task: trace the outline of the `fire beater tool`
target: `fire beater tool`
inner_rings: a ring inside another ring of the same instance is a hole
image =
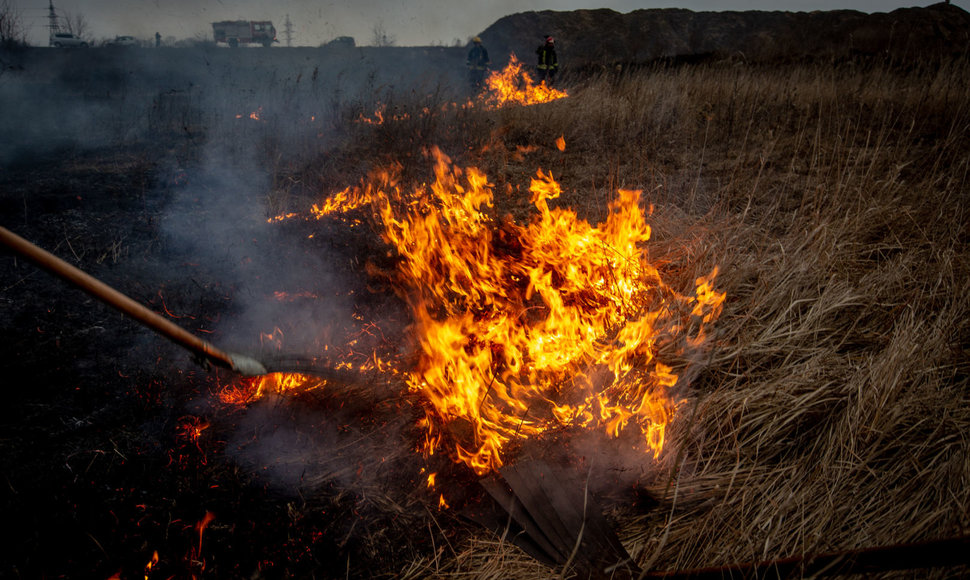
[[[270,371],[260,362],[248,356],[222,350],[182,328],[155,312],[97,279],[50,253],[0,226],[0,243],[44,269],[83,290],[95,298],[131,317],[151,329],[217,366],[229,369],[245,376],[253,376],[266,374]]]

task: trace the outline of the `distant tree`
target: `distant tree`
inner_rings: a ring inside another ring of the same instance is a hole
[[[0,47],[7,48],[26,44],[25,31],[22,22],[20,13],[15,9],[10,0],[0,0]]]
[[[384,47],[394,46],[396,42],[395,37],[387,34],[387,32],[382,21],[378,21],[372,28],[372,37],[371,46]]]
[[[87,20],[83,13],[70,13],[65,11],[63,18],[64,30],[75,35],[76,37],[87,39],[89,32],[89,28]]]

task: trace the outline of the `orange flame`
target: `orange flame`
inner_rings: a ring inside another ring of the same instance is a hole
[[[269,393],[284,393],[298,390],[307,391],[324,386],[327,381],[312,376],[295,373],[271,373],[255,377],[241,378],[226,386],[217,394],[223,404],[244,405],[255,401]]]
[[[208,525],[215,519],[215,515],[212,511],[207,511],[203,518],[198,522],[196,523],[195,528],[198,534],[198,542],[197,553],[201,555],[202,540],[203,534]]]
[[[236,114],[235,117],[237,119],[247,118],[258,121],[261,120],[261,114],[262,108],[260,105],[256,110],[252,112],[247,115],[241,114]]]
[[[556,146],[559,151],[565,151],[566,145],[565,141],[564,136],[561,135],[555,142]]]
[[[492,206],[492,186],[480,170],[455,168],[443,153],[434,150],[436,182],[404,196],[389,172],[379,174],[367,185],[342,192],[346,199],[370,200],[383,225],[383,236],[399,253],[398,284],[414,315],[413,330],[420,348],[418,366],[407,373],[408,386],[430,402],[420,426],[427,429],[425,451],[430,454],[445,440],[452,440],[454,457],[482,475],[503,465],[502,450],[512,441],[539,434],[557,426],[597,427],[615,438],[633,428],[645,449],[657,456],[664,447],[665,431],[679,404],[669,391],[679,380],[671,365],[659,360],[661,343],[683,353],[702,344],[706,326],[716,318],[725,295],[712,289],[716,271],[697,280],[694,296],[680,295],[665,283],[643,249],[651,234],[637,191],[620,190],[605,222],[594,227],[568,209],[549,207],[562,190],[551,175],[539,170],[529,189],[537,214],[527,225],[495,221],[486,210]]]
[[[551,88],[543,82],[537,85],[529,74],[523,70],[523,66],[513,53],[505,69],[492,72],[486,79],[486,90],[482,97],[489,106],[498,107],[512,104],[523,105],[531,105],[548,102],[567,97],[567,92]]]
[[[158,550],[154,551],[150,560],[146,564],[144,570],[144,574],[145,580],[148,580],[152,570],[159,562],[159,556],[157,551]]]

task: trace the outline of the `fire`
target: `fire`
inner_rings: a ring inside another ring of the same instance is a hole
[[[662,347],[668,358],[702,345],[707,327],[718,315],[725,296],[712,287],[717,270],[696,280],[694,294],[684,296],[664,282],[660,271],[650,263],[645,245],[652,233],[640,204],[641,191],[620,190],[605,222],[593,227],[570,209],[549,206],[562,190],[551,174],[539,170],[529,188],[536,213],[527,225],[491,217],[493,190],[486,176],[475,168],[459,169],[440,151],[434,150],[436,182],[405,195],[390,172],[379,173],[370,183],[341,193],[342,199],[369,200],[383,225],[383,237],[400,255],[395,283],[414,315],[412,329],[418,345],[418,364],[405,372],[408,387],[427,401],[426,417],[418,424],[428,431],[424,449],[429,454],[448,440],[454,457],[482,475],[503,465],[503,452],[511,443],[558,428],[599,428],[614,438],[631,433],[643,450],[657,456],[664,447],[666,429],[680,404],[672,391],[680,377],[670,362],[660,360]]]
[[[501,71],[494,71],[486,79],[486,90],[483,97],[488,106],[499,107],[512,104],[523,105],[530,105],[548,102],[567,97],[568,93],[548,86],[543,82],[537,85],[529,74],[523,70],[523,66],[513,54],[506,68]]]
[[[196,523],[195,528],[198,534],[198,539],[197,554],[201,554],[203,533],[208,526],[215,518],[215,514],[210,511],[206,511],[205,515],[200,521]]]
[[[257,121],[261,120],[262,107],[260,105],[256,110],[248,114],[249,115],[239,114],[235,115],[235,118],[238,119],[246,118]]]
[[[353,210],[371,203],[373,199],[373,192],[366,189],[354,188],[349,187],[331,196],[321,205],[314,204],[311,208],[311,214],[318,219],[337,213],[342,213]]]
[[[158,564],[159,560],[159,556],[157,551],[158,550],[154,551],[150,560],[146,564],[144,570],[144,575],[146,580],[148,579],[151,574],[153,568]]]
[[[277,215],[278,216],[273,216],[267,219],[267,223],[273,223],[282,221],[297,217],[300,215],[294,212],[289,213]]]
[[[309,391],[324,386],[327,381],[315,377],[298,373],[271,373],[255,377],[240,378],[231,384],[224,386],[218,394],[220,401],[225,404],[242,405],[253,402],[270,393],[283,393],[297,391]]]

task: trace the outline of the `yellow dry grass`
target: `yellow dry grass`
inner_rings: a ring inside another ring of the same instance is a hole
[[[715,66],[646,70],[622,76],[607,75],[570,88],[571,97],[550,104],[493,111],[457,110],[431,118],[420,116],[358,131],[346,151],[380,151],[373,158],[401,160],[406,179],[425,148],[437,144],[460,163],[479,166],[505,195],[496,211],[520,216],[529,206],[522,188],[538,166],[552,171],[565,190],[560,201],[595,223],[620,188],[641,189],[654,208],[651,252],[685,288],[718,264],[717,289],[728,293],[710,356],[691,379],[683,412],[674,425],[654,480],[645,483],[660,505],[644,515],[621,503],[609,504],[609,513],[632,557],[646,569],[673,570],[948,537],[970,530],[970,357],[970,252],[968,248],[970,189],[970,69],[965,62],[935,67],[890,68],[877,65]],[[538,578],[560,573],[537,564],[509,544],[484,533],[417,559],[401,574],[407,577],[466,578]],[[554,141],[563,135],[567,149],[559,152]]]

